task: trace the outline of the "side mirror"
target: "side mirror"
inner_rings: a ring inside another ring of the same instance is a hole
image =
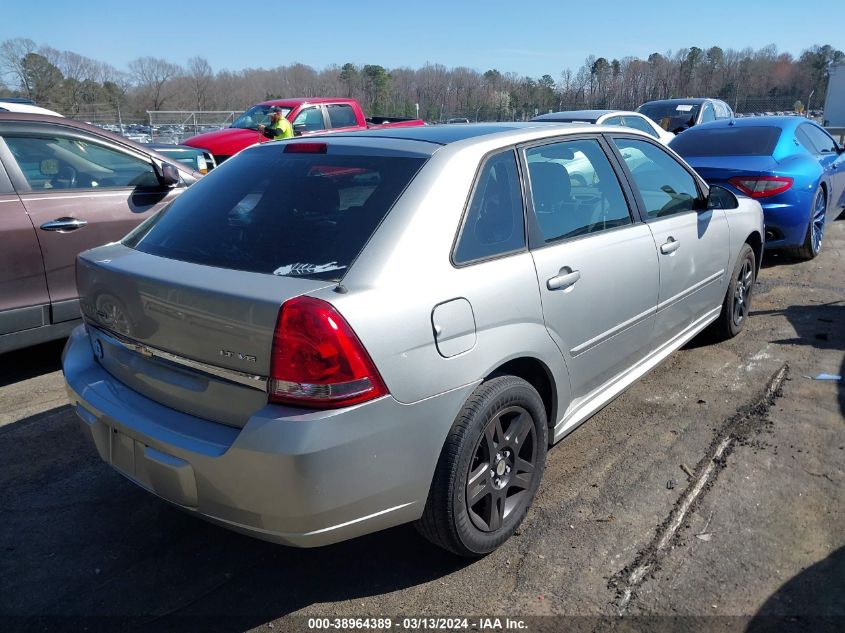
[[[739,203],[735,195],[729,190],[717,185],[711,185],[707,199],[706,210],[717,209],[733,209],[738,208]]]
[[[160,179],[163,185],[167,187],[172,187],[178,185],[180,181],[180,177],[178,169],[173,165],[169,163],[163,163],[161,166],[161,175]]]
[[[302,123],[298,123],[293,125],[293,129],[295,137],[296,136],[301,136],[306,130],[307,132],[307,128],[306,124]]]

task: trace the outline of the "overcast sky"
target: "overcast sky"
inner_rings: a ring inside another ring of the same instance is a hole
[[[43,3],[5,0],[0,23],[0,40],[23,36],[42,44],[105,61],[124,71],[129,60],[143,56],[161,57],[183,65],[196,54],[207,58],[214,70],[270,67],[300,62],[319,69],[335,63],[378,64],[391,68],[405,66],[419,68],[429,61],[450,67],[466,66],[482,72],[490,68],[536,77],[549,73],[556,81],[564,68],[578,69],[587,55],[621,58],[625,56],[647,57],[650,53],[689,47],[758,48],[771,44],[796,56],[808,46],[828,43],[840,49],[845,46],[845,1],[829,0],[821,4],[779,0],[741,1],[709,0],[705,2],[652,0],[648,2],[606,0],[602,2],[536,1],[425,1],[286,0],[275,3],[201,0],[195,2],[146,0],[136,2],[84,0]]]

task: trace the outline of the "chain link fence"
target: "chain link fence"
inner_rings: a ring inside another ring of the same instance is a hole
[[[66,117],[85,122],[126,137],[137,142],[146,143],[150,142],[176,144],[191,136],[228,127],[242,114],[243,110],[203,111],[198,110],[178,111],[147,111],[145,117],[127,115],[121,111],[119,105],[112,103],[87,103],[72,107],[57,103],[43,102],[40,106],[58,113]]]
[[[244,112],[240,110],[210,111],[191,110],[189,111],[147,111],[148,120],[152,142],[163,143],[178,143],[185,139],[202,133],[221,129],[229,126]]]

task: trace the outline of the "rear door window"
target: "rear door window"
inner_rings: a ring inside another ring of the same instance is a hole
[[[478,177],[454,254],[454,263],[459,264],[497,256],[523,249],[525,245],[524,216],[523,204],[515,153],[510,150],[493,156],[486,161]]]
[[[358,123],[353,108],[349,105],[343,104],[331,104],[326,106],[327,112],[329,117],[331,128],[355,127]]]
[[[190,188],[161,213],[125,239],[123,244],[143,252],[173,259],[216,267],[287,276],[298,276],[326,280],[339,280],[425,161],[423,157],[402,155],[374,156],[288,153],[257,148],[245,152],[212,172]]]

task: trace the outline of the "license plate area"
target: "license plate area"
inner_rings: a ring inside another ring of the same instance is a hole
[[[135,463],[135,440],[113,427],[110,434],[111,441],[110,452],[110,461],[112,466],[119,471],[128,476],[134,478],[136,470]]]

